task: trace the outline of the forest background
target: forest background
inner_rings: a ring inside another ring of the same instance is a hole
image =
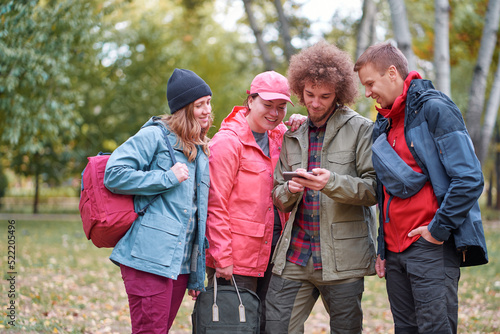
[[[410,61],[410,65],[452,98],[462,111],[482,165],[485,178],[485,191],[480,201],[491,264],[463,269],[460,290],[459,333],[500,333],[500,264],[496,260],[500,255],[500,180],[500,120],[500,43],[498,38],[500,0],[362,0],[349,2],[337,0],[24,0],[0,0],[0,239],[3,250],[0,254],[2,281],[0,285],[0,332],[19,333],[120,333],[131,331],[126,297],[119,271],[108,259],[111,249],[98,249],[85,239],[77,213],[81,172],[89,157],[101,151],[110,152],[132,135],[152,116],[169,113],[165,94],[167,81],[174,68],[188,68],[199,74],[212,87],[214,122],[211,137],[234,105],[241,105],[253,77],[263,71],[272,69],[286,75],[290,56],[322,39],[350,53],[354,61],[370,44],[389,40],[398,45]],[[368,276],[363,301],[365,333],[392,333],[392,322],[383,280]],[[3,241],[16,234],[16,292],[13,300],[17,303],[16,328],[9,325],[8,253]],[[329,331],[328,319],[319,302],[306,324],[306,333],[325,333]],[[189,333],[192,301],[186,298],[174,326],[174,333]],[[376,113],[373,101],[363,97],[364,89],[360,86],[360,97],[352,108],[374,120]],[[312,3],[324,16],[332,6],[337,8],[325,22],[317,22],[309,13]],[[296,103],[287,113],[306,113],[303,107]]]
[[[212,87],[214,123],[209,135],[214,134],[233,106],[242,104],[252,79],[258,72],[273,69],[285,75],[291,55],[323,38],[350,53],[354,61],[366,47],[377,42],[391,40],[407,55],[412,70],[417,70],[453,99],[462,111],[485,173],[487,206],[500,209],[499,165],[500,43],[498,39],[500,0],[367,0],[359,1],[359,8],[346,13],[341,1],[315,2],[321,12],[321,6],[337,7],[330,20],[317,29],[317,23],[303,13],[308,0],[213,0],[106,0],[32,0],[14,1],[2,0],[0,7],[0,197],[16,197],[21,206],[9,209],[8,204],[15,200],[4,198],[3,209],[40,211],[40,202],[53,195],[78,197],[78,178],[86,163],[86,158],[101,151],[110,152],[132,135],[152,116],[168,113],[165,93],[167,80],[174,68],[188,68],[199,74]],[[361,85],[359,99],[353,108],[373,120],[376,114],[373,101],[363,97],[364,91]],[[287,113],[305,113],[305,109],[297,103]],[[19,198],[31,195],[31,205]]]

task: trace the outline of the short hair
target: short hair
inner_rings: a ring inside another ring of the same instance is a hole
[[[409,73],[408,62],[403,53],[395,46],[388,42],[373,45],[366,49],[356,62],[354,66],[354,71],[357,72],[363,67],[369,64],[373,65],[380,75],[383,75],[391,65],[394,65],[404,80],[406,79]]]
[[[291,92],[296,95],[299,99],[300,104],[305,105],[303,92],[306,82],[311,82],[318,85],[331,87],[335,90],[336,100],[336,104],[342,105],[353,104],[358,94],[357,82],[355,80],[355,74],[352,70],[353,63],[348,53],[341,50],[335,46],[323,41],[321,41],[312,46],[291,57],[289,68],[287,74]]]

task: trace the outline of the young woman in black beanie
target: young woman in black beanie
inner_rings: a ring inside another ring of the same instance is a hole
[[[132,333],[167,333],[174,320],[187,288],[193,298],[204,288],[205,268],[205,231],[209,185],[208,144],[209,139],[206,135],[212,123],[210,87],[194,72],[183,69],[175,69],[167,84],[167,97],[171,114],[152,118],[132,137],[114,151],[108,162],[105,177],[105,185],[111,192],[134,195],[135,211],[141,210],[157,196],[144,215],[138,217],[129,230],[115,247],[110,257],[111,261],[120,266],[128,298],[132,325]],[[171,151],[166,140],[174,147]]]

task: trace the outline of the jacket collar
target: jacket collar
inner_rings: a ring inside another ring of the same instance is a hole
[[[397,97],[393,104],[391,108],[389,109],[380,108],[376,107],[377,111],[381,114],[386,118],[398,118],[404,115],[405,106],[407,98],[407,94],[413,80],[418,79],[422,79],[419,73],[415,71],[411,71],[408,75],[404,82],[403,91],[401,95]]]
[[[421,105],[430,99],[438,95],[440,96],[445,95],[435,89],[431,81],[422,79],[420,80],[412,80],[408,92],[407,108],[411,110],[416,110],[420,109]]]
[[[335,137],[341,128],[353,117],[358,114],[348,107],[344,106],[339,106],[329,119],[327,121],[326,125],[325,142],[330,139]],[[287,137],[298,138],[298,139],[308,135],[309,127],[309,119],[305,122],[294,132],[289,131],[285,134]]]
[[[256,142],[252,132],[249,126],[245,115],[248,109],[242,106],[235,106],[229,115],[224,119],[222,123],[219,131],[225,130],[234,132],[238,137],[241,142],[246,145],[250,145],[259,146]],[[278,139],[281,144],[281,133],[284,133],[286,130],[286,126],[282,123],[273,130],[267,132],[270,142]]]

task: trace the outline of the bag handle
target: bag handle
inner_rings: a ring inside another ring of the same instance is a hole
[[[174,154],[174,151],[170,142],[168,139],[168,134],[165,128],[162,124],[158,124],[158,125],[162,131],[164,139],[168,147],[168,150],[172,160],[174,166],[177,162],[177,161]],[[140,216],[143,216],[148,208],[161,194],[157,194],[147,205],[138,212],[136,213]]]
[[[217,278],[215,272],[213,276],[214,288],[214,302],[212,308],[212,321],[214,322],[218,322],[219,320],[219,310],[217,304]],[[232,275],[232,280],[240,303],[239,308],[239,314],[240,322],[246,322],[245,308],[242,302],[240,294],[235,280],[234,275]]]

